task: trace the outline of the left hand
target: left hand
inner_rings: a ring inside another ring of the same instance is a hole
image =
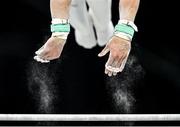
[[[105,68],[105,74],[108,74],[108,76],[117,75],[118,72],[122,72],[122,71],[124,68],[131,49],[131,42],[126,40],[119,37],[113,36],[110,41],[106,44],[105,48],[101,51],[102,52],[98,54],[99,57],[103,57],[104,56],[109,52],[110,52],[108,60],[106,63]]]
[[[47,41],[39,50],[35,52],[36,56],[33,58],[37,61],[42,63],[46,63],[50,62],[50,60],[58,59],[60,56],[62,52],[66,40],[61,39],[56,37],[51,36]]]

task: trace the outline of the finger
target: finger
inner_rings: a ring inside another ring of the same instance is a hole
[[[42,51],[44,47],[44,45],[34,53],[37,55],[39,55]]]
[[[117,74],[117,72],[113,72],[113,76],[116,76]]]
[[[109,77],[113,75],[113,71],[109,68],[105,68],[105,75],[106,73]]]
[[[108,72],[108,69],[105,68],[105,74],[108,74],[109,70]]]
[[[108,61],[107,61],[105,66],[106,68],[106,73],[107,73],[109,77],[111,77],[113,73],[112,67],[113,61],[114,63],[114,59],[111,54],[111,52],[108,59]]]
[[[109,77],[111,77],[113,72],[111,71],[109,71],[108,74]]]
[[[51,59],[50,54],[51,53],[44,53],[43,55],[39,55],[40,58],[46,60],[51,60],[50,57]]]
[[[40,56],[35,56],[34,59],[39,62],[43,63],[47,63],[51,61],[48,60],[45,60],[39,57]]]
[[[46,63],[50,62],[50,60],[43,58],[39,56],[38,56],[40,60],[41,63]]]
[[[113,61],[112,66],[112,67],[117,68],[119,66],[117,66],[119,62],[122,57],[123,56],[117,58]]]
[[[113,69],[112,73],[113,71],[112,75],[114,76],[117,75],[118,70],[118,66],[117,68],[119,61],[120,60],[115,60],[117,61],[114,61],[112,65],[113,66],[112,70]]]
[[[49,52],[43,49],[41,50],[39,51],[41,51],[40,54],[37,55],[42,59],[46,59],[45,55],[46,56],[48,56]]]
[[[114,62],[114,58],[113,58],[111,53],[110,52],[108,60],[106,64],[106,67],[111,66],[112,66],[113,62]]]
[[[35,56],[34,59],[35,60],[38,62],[41,62],[41,59],[37,56]]]
[[[120,68],[121,72],[122,72],[125,66],[128,59],[128,58],[130,51],[130,49],[127,54],[126,53],[125,57],[122,62]]]
[[[105,69],[105,74],[107,74],[110,78],[113,74],[113,72],[107,69]]]
[[[126,57],[122,62],[121,66],[120,67],[120,72],[122,72],[126,64],[128,57],[127,55]]]
[[[113,75],[111,74],[112,73],[114,72],[115,68],[113,67],[113,63],[115,63],[114,58],[111,56],[111,54],[109,55],[109,58],[105,66],[106,68],[109,72],[108,73],[109,73],[109,75]],[[110,72],[112,72],[110,73]]]
[[[128,55],[123,55],[119,60],[116,67],[119,68],[120,68],[123,61],[126,57]]]
[[[41,59],[41,63],[49,63],[50,61],[45,59]]]
[[[37,61],[37,56],[34,56],[33,59]]]
[[[36,50],[35,54],[38,55],[43,51],[42,49],[37,51]]]
[[[113,67],[109,66],[106,68],[114,73],[112,74],[115,75],[122,70],[120,70],[120,66],[122,62],[122,60],[126,57],[124,56],[123,56],[117,60],[113,63]]]
[[[97,55],[100,57],[105,56],[110,50],[108,46],[106,45],[104,49]]]

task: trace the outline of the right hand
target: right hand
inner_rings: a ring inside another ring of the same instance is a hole
[[[113,36],[109,42],[107,43],[105,47],[98,56],[101,57],[105,56],[108,52],[110,52],[109,55],[108,61],[106,62],[105,67],[105,74],[109,75],[107,76],[117,75],[117,73],[122,72],[124,68],[128,58],[130,50],[131,50],[131,42],[126,40],[119,37]]]
[[[40,49],[35,52],[36,56],[33,58],[37,61],[42,63],[46,63],[50,62],[50,60],[58,59],[60,56],[62,52],[66,40],[61,39],[56,37],[52,37],[52,35],[47,41]]]

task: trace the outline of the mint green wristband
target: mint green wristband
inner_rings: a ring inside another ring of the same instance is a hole
[[[57,32],[70,32],[70,25],[68,24],[51,24],[51,31],[52,33]]]
[[[132,27],[125,24],[117,24],[115,27],[115,32],[121,32],[129,35],[133,37],[134,33],[134,29]]]

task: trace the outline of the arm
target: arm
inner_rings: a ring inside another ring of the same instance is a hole
[[[134,22],[137,11],[138,11],[140,0],[120,0],[119,5],[119,9],[120,19],[125,19],[131,21],[133,21]]]
[[[52,60],[59,58],[63,49],[66,39],[67,35],[67,33],[64,40],[64,38],[56,37],[52,35],[42,47],[37,51],[36,52],[36,56],[33,58],[39,62],[46,63]],[[69,19],[69,12],[71,0],[50,0],[50,5],[51,15],[52,19]]]
[[[118,36],[114,35],[107,44],[106,46],[98,56],[101,57],[105,55],[109,52],[110,52],[108,60],[106,63],[105,68],[105,73],[109,75],[109,76],[116,75],[117,75],[118,72],[122,72],[122,71],[124,68],[126,62],[129,55],[129,54],[131,47],[131,39],[126,39],[125,40],[126,36],[124,38],[124,34],[123,36]],[[138,10],[140,0],[120,0],[119,4],[119,8],[120,20],[127,20],[133,22],[134,22],[136,14]]]
[[[69,11],[71,0],[51,0],[50,2],[51,14],[52,18],[53,18],[68,19],[69,17]]]

